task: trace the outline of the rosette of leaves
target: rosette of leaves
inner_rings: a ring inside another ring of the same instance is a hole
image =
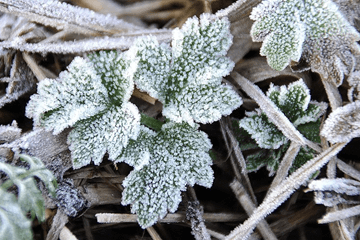
[[[0,239],[13,240],[25,240],[32,239],[31,220],[26,216],[29,211],[33,219],[36,216],[39,221],[45,221],[45,211],[44,202],[41,191],[38,189],[35,177],[39,179],[44,183],[50,194],[55,196],[56,182],[55,178],[50,170],[46,169],[41,160],[25,155],[20,155],[20,159],[26,162],[29,166],[29,168],[13,166],[4,162],[0,161],[0,171],[6,173],[8,179],[1,184],[0,189]],[[17,190],[17,194],[14,194],[15,190]]]
[[[279,70],[283,70],[292,61],[299,62],[303,52],[304,52],[302,60],[311,66],[312,70],[323,75],[324,79],[331,78],[337,85],[341,84],[345,73],[349,74],[353,69],[355,62],[354,54],[359,54],[359,45],[355,42],[360,39],[360,35],[343,16],[336,5],[330,0],[263,0],[258,6],[253,9],[250,18],[255,21],[251,29],[251,34],[253,41],[263,42],[262,46],[260,50],[260,54],[267,57],[268,64],[274,69]]]
[[[130,139],[135,139],[138,134],[140,123],[140,117],[137,107],[128,101],[133,91],[133,76],[136,66],[136,62],[131,56],[131,52],[121,53],[114,51],[103,51],[88,56],[88,60],[77,56],[71,63],[65,72],[61,72],[57,80],[45,79],[38,84],[38,93],[32,96],[26,108],[26,116],[34,119],[35,126],[43,126],[47,130],[52,130],[56,135],[69,126],[74,128],[69,134],[68,139],[72,156],[73,168],[79,168],[93,161],[97,165],[101,162],[105,153],[109,152],[109,159],[114,159],[119,156],[124,146],[126,146]]]
[[[290,145],[289,141],[276,126],[268,118],[260,109],[255,109],[255,111],[246,113],[247,117],[233,123],[234,128],[242,150],[256,150],[255,152],[247,156],[247,169],[250,171],[255,171],[265,165],[269,171],[269,175],[273,175],[276,171],[282,157]],[[267,92],[267,96],[279,109],[308,140],[320,143],[319,131],[320,127],[320,121],[319,117],[324,114],[327,107],[326,103],[319,103],[314,101],[310,101],[310,93],[308,88],[305,84],[302,79],[292,83],[287,86],[275,86],[271,83],[269,90]],[[312,159],[315,153],[313,150],[305,146],[301,148],[292,165],[290,172],[294,171],[302,165],[308,160]]]
[[[227,76],[234,66],[234,63],[228,58],[224,56],[232,43],[232,37],[229,30],[229,23],[227,19],[211,19],[210,15],[202,14],[199,21],[196,17],[188,19],[181,29],[177,29],[173,30],[173,39],[170,47],[165,44],[159,44],[155,37],[142,38],[137,41],[134,46],[139,62],[138,68],[135,74],[134,78],[138,88],[149,93],[153,97],[159,99],[163,104],[163,115],[172,120],[178,122],[184,121],[190,123],[194,122],[209,123],[219,120],[222,115],[229,115],[233,110],[241,105],[242,99],[230,87],[221,84],[222,77]]]
[[[122,205],[132,204],[131,211],[137,214],[139,224],[144,228],[148,227],[154,224],[159,218],[163,218],[168,212],[175,212],[181,200],[181,191],[186,190],[186,185],[192,186],[196,184],[207,187],[211,187],[213,180],[213,172],[210,166],[213,162],[208,152],[212,146],[206,134],[198,130],[198,125],[192,126],[187,123],[182,123],[168,122],[163,125],[160,131],[156,133],[146,127],[142,127],[137,141],[131,140],[123,154],[117,161],[125,161],[131,165],[142,166],[141,168],[135,168],[126,178],[123,183],[124,187]]]

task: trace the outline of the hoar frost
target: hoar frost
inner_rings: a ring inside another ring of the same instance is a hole
[[[342,15],[335,4],[330,0],[265,0],[252,10],[250,18],[255,21],[251,29],[251,34],[253,41],[263,42],[262,46],[260,50],[260,54],[267,57],[267,61],[271,67],[277,70],[283,70],[292,61],[299,62],[302,53],[305,52],[304,56],[304,60],[310,64],[312,70],[324,75],[324,79],[329,75],[335,75],[334,80],[338,86],[342,82],[343,74],[349,74],[354,64],[354,58],[352,54],[360,51],[356,41],[360,39],[360,34],[347,21]]]
[[[247,117],[243,118],[238,122],[238,126],[234,126],[241,135],[239,138],[241,150],[254,149],[258,149],[256,153],[252,154],[247,157],[247,168],[251,171],[256,171],[265,164],[271,175],[275,173],[278,167],[280,159],[289,147],[288,139],[282,133],[259,108],[254,111],[246,113]],[[271,83],[269,90],[267,92],[267,96],[284,114],[297,129],[301,133],[308,139],[315,142],[320,142],[319,132],[320,124],[319,116],[323,115],[327,107],[326,103],[319,103],[314,101],[310,101],[310,92],[308,88],[305,84],[302,79],[292,83],[287,86],[276,86]],[[314,151],[304,145],[300,150],[294,162],[290,172],[294,171],[308,160],[314,157]]]
[[[123,204],[132,204],[131,211],[137,214],[139,224],[144,228],[151,226],[160,218],[164,217],[168,211],[175,212],[181,200],[181,191],[186,191],[186,185],[192,186],[196,184],[207,187],[211,187],[213,180],[213,172],[210,166],[212,162],[211,158],[208,152],[212,146],[207,136],[204,132],[197,130],[198,126],[191,126],[186,123],[180,123],[170,122],[163,125],[161,131],[156,133],[143,127],[140,136],[141,143],[130,143],[119,160],[131,163],[141,163],[145,161],[150,163],[140,168],[135,168],[126,178],[123,183],[125,188],[123,194]]]
[[[229,115],[232,111],[240,106],[242,102],[241,98],[230,87],[221,84],[222,77],[227,76],[234,66],[234,64],[229,58],[224,57],[232,42],[232,37],[229,30],[229,23],[227,19],[220,19],[210,20],[210,15],[203,14],[200,18],[200,22],[196,17],[188,19],[181,29],[175,29],[173,32],[172,48],[165,44],[159,44],[155,37],[140,38],[135,44],[139,61],[138,69],[134,76],[135,82],[140,89],[147,92],[152,96],[158,99],[164,104],[163,115],[176,122],[180,122],[184,121],[190,123],[196,122],[205,123],[210,123],[219,120],[222,115]]]
[[[68,67],[67,71],[62,72],[57,80],[47,79],[40,82],[38,86],[38,93],[32,96],[26,110],[26,116],[34,119],[35,125],[44,127],[48,130],[53,130],[55,135],[68,127],[75,127],[68,136],[74,169],[90,164],[91,160],[96,164],[100,164],[105,153],[109,152],[109,158],[114,159],[119,156],[123,147],[127,145],[129,139],[135,139],[139,131],[140,117],[137,107],[128,101],[134,88],[132,77],[136,67],[136,61],[132,58],[130,53],[119,53],[115,51],[94,53],[87,59],[76,57]]]

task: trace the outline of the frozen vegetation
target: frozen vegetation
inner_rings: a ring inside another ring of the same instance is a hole
[[[360,170],[351,161],[357,161],[358,153],[346,154],[346,145],[356,145],[360,136],[360,46],[360,6],[350,0],[237,0],[230,5],[219,1],[164,0],[144,1],[106,0],[86,1],[82,0],[62,2],[55,0],[0,0],[0,163],[0,239],[76,239],[66,225],[69,221],[75,225],[80,218],[87,239],[94,239],[91,219],[96,217],[97,223],[135,222],[154,239],[161,239],[159,233],[167,237],[161,222],[169,222],[178,229],[188,224],[195,239],[279,239],[295,230],[306,236],[306,224],[323,216],[319,223],[331,223],[329,234],[335,239],[340,234],[343,239],[357,239],[359,222]],[[278,209],[285,221],[264,219]],[[52,223],[42,224],[44,234],[35,232],[45,220]],[[306,215],[300,224],[291,221]],[[304,190],[313,201],[299,193]],[[204,192],[210,192],[212,197],[199,195]],[[272,178],[271,186],[262,180]],[[292,201],[282,205],[290,196]],[[116,238],[127,238],[127,233]],[[234,196],[238,201],[227,200]],[[228,227],[238,225],[231,231]]]

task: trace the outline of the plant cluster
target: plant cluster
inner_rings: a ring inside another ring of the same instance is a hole
[[[93,53],[86,58],[76,57],[65,72],[62,72],[57,80],[47,79],[40,82],[38,86],[38,93],[32,96],[26,111],[28,117],[33,118],[36,125],[44,127],[56,134],[68,127],[73,127],[68,137],[74,169],[93,163],[99,165],[106,152],[114,162],[125,162],[135,168],[124,181],[123,204],[132,204],[132,211],[137,213],[140,225],[145,228],[154,224],[158,218],[164,217],[167,211],[174,212],[181,200],[180,192],[185,190],[187,185],[198,184],[209,188],[213,183],[212,161],[209,155],[211,144],[206,134],[198,130],[197,123],[209,123],[219,120],[222,115],[228,115],[243,102],[231,87],[221,84],[222,78],[232,70],[234,63],[229,59],[225,55],[231,44],[231,36],[229,32],[229,23],[227,19],[211,19],[211,15],[202,15],[201,19],[192,18],[187,21],[182,28],[173,30],[173,40],[170,46],[158,43],[155,37],[139,38],[128,51],[121,53],[114,51]],[[148,116],[141,117],[136,106],[129,102],[135,83],[138,88],[149,93],[153,97],[158,99],[164,106],[162,114],[169,120],[166,124],[161,123],[152,131]]]
[[[239,121],[234,121],[233,125],[242,150],[258,150],[247,157],[247,169],[250,171],[256,171],[261,167],[266,165],[270,175],[274,174],[278,168],[279,164],[281,158],[289,147],[289,141],[267,116],[262,110],[258,108],[251,112],[246,113],[247,116]],[[301,133],[309,140],[315,142],[320,143],[320,138],[319,134],[320,128],[320,116],[323,115],[327,107],[327,103],[319,103],[315,101],[310,101],[310,91],[302,79],[292,83],[287,86],[276,86],[271,84],[266,94],[267,96]],[[304,145],[297,155],[289,172],[294,171],[306,162],[314,157],[315,151]]]
[[[26,117],[32,118],[36,127],[42,127],[56,135],[71,127],[67,140],[71,154],[73,170],[92,164],[99,165],[105,156],[115,163],[124,162],[134,168],[123,182],[122,205],[131,204],[131,212],[137,214],[139,224],[143,228],[150,227],[169,212],[175,212],[181,200],[181,192],[196,184],[210,188],[214,179],[210,151],[212,145],[207,134],[199,129],[201,124],[213,123],[230,114],[242,104],[242,99],[231,86],[222,83],[224,77],[231,72],[235,64],[226,55],[232,43],[229,20],[225,17],[219,19],[216,15],[204,14],[199,18],[191,17],[181,27],[173,30],[171,43],[159,43],[157,37],[150,35],[138,38],[131,44],[127,43],[124,52],[112,50],[95,52],[83,57],[75,57],[65,71],[61,72],[57,79],[45,79],[39,82],[36,94],[32,95],[26,109]],[[326,112],[327,104],[311,101],[310,90],[302,79],[291,83],[287,86],[275,86],[272,82],[264,98],[276,113],[271,117],[257,98],[253,98],[260,106],[240,120],[233,120],[233,126],[242,151],[251,150],[246,159],[247,170],[253,172],[266,165],[270,177],[278,170],[281,159],[290,147],[292,141],[300,148],[288,172],[297,172],[283,182],[289,190],[276,187],[264,201],[272,204],[269,208],[260,206],[249,219],[259,217],[233,233],[246,238],[253,227],[287,198],[296,187],[309,179],[311,175],[342,148],[341,144],[359,136],[359,71],[354,71],[356,62],[355,55],[360,53],[360,49],[356,41],[360,39],[360,34],[349,24],[331,0],[264,0],[253,9],[250,18],[255,21],[250,32],[253,41],[263,42],[259,55],[267,57],[268,64],[274,69],[280,71],[291,65],[294,70],[297,64],[300,70],[313,70],[336,87],[342,84],[344,76],[348,76],[350,104],[334,110],[325,122],[321,133],[329,142],[338,144],[323,155],[310,168],[306,163],[315,158],[314,144],[320,143],[320,117]],[[22,155],[21,158],[30,164],[29,170],[0,162],[0,169],[10,178],[0,186],[0,236],[9,239],[31,239],[30,220],[25,216],[28,211],[42,222],[44,218],[43,200],[34,180],[34,176],[43,181],[50,193],[54,193],[56,185],[54,178],[39,159]],[[163,121],[146,116],[130,100],[135,86],[161,102]],[[281,129],[274,121],[276,114],[283,116],[288,125]],[[109,18],[97,31],[104,32],[110,27],[116,31]],[[300,140],[293,141],[283,129],[290,128]],[[52,6],[57,6],[58,1],[51,1]],[[15,186],[18,194],[11,192]],[[84,27],[75,21],[75,26]],[[298,170],[305,170],[303,176]],[[61,10],[67,5],[60,4]],[[89,20],[80,18],[80,22]],[[36,6],[34,12],[40,11]]]

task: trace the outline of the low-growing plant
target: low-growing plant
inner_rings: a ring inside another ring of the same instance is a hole
[[[242,150],[258,150],[254,153],[247,156],[247,169],[250,171],[256,171],[263,166],[267,166],[270,175],[274,174],[278,168],[280,160],[290,145],[289,141],[269,118],[259,109],[255,109],[254,111],[246,113],[246,117],[238,121],[233,121],[233,125]],[[276,86],[271,83],[270,87],[266,94],[269,98],[300,132],[309,140],[315,142],[320,143],[320,138],[319,134],[320,128],[320,116],[323,115],[327,107],[327,104],[314,101],[310,101],[310,91],[302,79],[292,83],[287,86]],[[314,157],[315,151],[304,145],[300,150],[296,157],[290,170],[290,173],[294,171],[306,162]]]
[[[8,179],[0,185],[0,239],[13,240],[27,240],[32,239],[31,221],[36,217],[40,221],[45,221],[45,213],[44,200],[41,192],[38,188],[35,178],[40,179],[45,185],[50,194],[52,194],[55,198],[55,190],[57,185],[55,177],[50,170],[48,170],[40,159],[26,155],[20,155],[20,160],[26,162],[29,166],[28,168],[15,166],[9,164],[2,161],[0,161],[0,171],[4,172],[7,175]],[[31,212],[31,219],[28,218],[27,213]]]
[[[232,41],[227,18],[217,19],[210,15],[202,15],[200,20],[195,17],[188,20],[181,29],[174,29],[171,47],[165,44],[159,44],[154,37],[139,38],[128,51],[121,53],[114,51],[100,52],[89,55],[85,58],[76,57],[65,72],[62,72],[57,80],[46,79],[39,83],[38,93],[32,96],[26,110],[27,116],[34,119],[35,125],[44,127],[56,134],[68,127],[73,127],[68,136],[74,169],[93,163],[99,165],[107,151],[110,160],[117,162],[125,162],[135,168],[124,181],[123,204],[132,204],[132,212],[137,213],[140,225],[144,228],[151,226],[160,218],[164,217],[167,211],[174,212],[181,200],[180,192],[186,190],[186,185],[198,184],[207,187],[211,187],[213,180],[212,162],[209,153],[211,144],[206,134],[198,129],[196,122],[209,123],[219,120],[222,115],[227,115],[242,104],[242,100],[231,87],[221,84],[222,78],[232,70],[234,63],[225,55]],[[169,121],[165,124],[145,115],[141,117],[136,106],[129,102],[135,83],[138,87],[163,103],[163,114]]]

